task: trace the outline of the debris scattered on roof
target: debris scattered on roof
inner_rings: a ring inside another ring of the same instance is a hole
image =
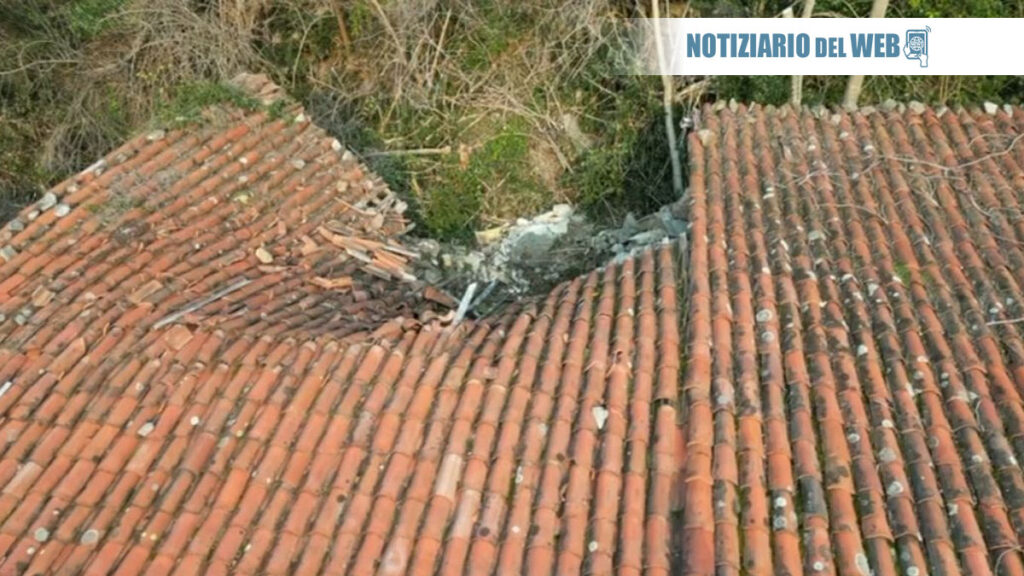
[[[331,232],[327,227],[319,227],[317,231],[319,235],[333,245],[343,249],[347,255],[361,262],[361,268],[366,272],[386,280],[395,280],[407,282],[416,282],[416,278],[410,271],[410,260],[418,258],[418,254],[405,248],[393,240],[383,242]],[[332,227],[336,230],[345,228],[328,223],[328,227]]]
[[[266,109],[240,110],[227,106],[200,123],[138,136],[51,191],[0,230],[0,318],[0,340],[18,326],[17,337],[26,344],[49,335],[42,320],[56,303],[69,318],[101,303],[131,314],[122,326],[161,328],[179,322],[217,327],[235,334],[255,330],[260,324],[300,335],[309,330],[339,334],[369,331],[397,316],[431,316],[431,306],[417,299],[421,287],[411,271],[416,254],[402,247],[398,238],[408,229],[404,205],[376,176],[366,171],[349,151],[310,122],[297,105],[286,100],[282,112],[272,114]],[[236,81],[269,106],[285,96],[264,77],[247,75]],[[317,233],[326,229],[337,246]]]
[[[686,230],[681,205],[677,204],[638,219],[630,213],[618,227],[592,222],[568,205],[557,205],[550,211],[531,218],[477,233],[477,248],[458,245],[441,246],[432,240],[419,241],[417,249],[424,256],[416,266],[418,276],[429,283],[442,286],[459,294],[470,282],[486,282],[490,287],[488,297],[494,300],[505,300],[543,293],[562,280],[601,265],[614,257],[623,257],[664,240],[677,238]]]

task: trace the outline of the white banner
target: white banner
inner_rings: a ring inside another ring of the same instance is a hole
[[[1024,19],[959,18],[955,19],[857,18],[689,18],[657,20],[662,39],[663,66],[659,67],[654,19],[634,20],[644,32],[641,45],[647,74],[657,74],[662,69],[674,75],[1024,75],[1024,60],[1021,56],[1021,42],[1024,35]]]

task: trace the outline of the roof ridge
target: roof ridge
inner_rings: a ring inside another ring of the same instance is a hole
[[[783,118],[792,111],[808,112],[820,118],[827,114],[846,113],[859,113],[866,116],[881,111],[897,111],[902,114],[908,111],[915,114],[926,114],[929,110],[940,117],[949,111],[962,112],[974,112],[983,111],[990,116],[994,116],[1001,112],[1012,117],[1016,111],[1021,111],[1021,106],[1008,103],[998,104],[991,101],[985,101],[970,107],[959,104],[952,106],[941,104],[932,105],[916,100],[899,101],[891,98],[876,104],[867,104],[849,107],[840,104],[824,105],[819,103],[795,105],[789,102],[778,104],[766,104],[756,101],[741,102],[731,97],[729,100],[718,100],[706,103],[693,111],[704,110],[717,114],[727,110],[736,113],[742,109],[751,114],[762,108],[768,115]]]

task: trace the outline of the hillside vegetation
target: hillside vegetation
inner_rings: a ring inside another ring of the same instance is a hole
[[[627,212],[645,213],[673,199],[658,79],[615,74],[621,68],[622,18],[645,16],[649,5],[610,0],[79,0],[40,0],[0,4],[0,219],[59,180],[88,165],[133,132],[149,126],[189,120],[204,104],[245,99],[223,83],[241,71],[265,72],[304,103],[317,122],[357,152],[415,207],[420,231],[442,239],[471,239],[473,232],[565,202],[576,203],[596,218],[619,218]],[[941,103],[1015,100],[1022,87],[1017,77],[877,77],[866,81],[862,104],[892,98]],[[788,99],[788,79],[783,77],[675,78],[679,116],[699,101],[723,98],[779,103]],[[1024,0],[893,1],[889,16],[1023,16]],[[747,2],[700,0],[673,3],[661,11],[674,16],[776,16],[788,3],[765,0]],[[806,77],[804,102],[835,104],[841,99],[844,77]],[[864,16],[871,1],[818,0],[816,16]]]

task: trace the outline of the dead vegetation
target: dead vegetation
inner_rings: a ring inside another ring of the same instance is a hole
[[[317,122],[364,158],[412,207],[420,231],[439,238],[472,238],[473,232],[544,211],[559,202],[575,203],[592,216],[619,218],[628,212],[646,213],[675,199],[658,78],[624,75],[625,18],[650,15],[651,3],[620,0],[202,0],[39,0],[0,4],[0,219],[63,177],[86,166],[138,130],[192,116],[206,104],[225,100],[245,103],[222,83],[242,71],[264,72],[305,105]],[[926,101],[994,98],[1016,85],[1001,78],[879,78],[867,78],[862,103],[912,97]],[[790,97],[787,77],[674,78],[676,117],[701,100],[725,97],[782,104]],[[777,0],[665,2],[662,13],[672,16],[773,16],[791,3]],[[1018,13],[1021,0],[1001,8],[990,0],[938,1],[929,16]],[[804,86],[804,103],[838,103],[843,83],[826,77],[807,77]],[[818,16],[863,15],[871,0],[818,0],[815,11]],[[921,15],[921,3],[892,2],[894,16]]]
[[[385,162],[373,162],[385,175],[395,170],[405,176],[390,179],[419,205],[422,224],[433,234],[444,237],[469,237],[474,229],[498,225],[522,215],[535,214],[558,202],[583,202],[598,211],[609,207],[592,193],[581,193],[576,172],[588,166],[581,161],[597,147],[615,150],[620,163],[633,153],[634,134],[648,125],[636,120],[655,110],[656,94],[645,78],[629,78],[626,83],[612,74],[616,55],[623,51],[622,17],[636,15],[632,7],[607,0],[542,1],[511,3],[483,0],[424,0],[383,4],[373,1],[348,6],[336,21],[349,31],[337,36],[348,42],[346,58],[334,61],[311,79],[307,88],[364,123],[360,127],[369,138],[361,148],[391,150]],[[650,189],[672,195],[661,173],[643,181]],[[449,153],[420,154],[425,150],[445,150]],[[611,184],[616,189],[625,182],[621,179]]]
[[[546,209],[557,202],[574,201],[607,215],[638,208],[617,201],[626,186],[672,195],[664,170],[628,185],[624,179],[644,130],[650,130],[648,116],[657,112],[657,94],[646,79],[612,76],[623,38],[615,22],[638,13],[632,4],[608,0],[502,2],[495,0],[255,0],[43,0],[27,7],[0,7],[0,140],[0,195],[17,205],[72,171],[87,165],[142,126],[180,116],[179,110],[233,97],[217,87],[240,71],[263,71],[305,103],[318,121],[364,158],[417,207],[421,229],[443,238],[471,237],[472,231]],[[596,190],[580,190],[580,186],[620,175]],[[585,173],[600,165],[600,179]],[[600,162],[586,161],[600,149]],[[668,168],[666,153],[658,161]]]

